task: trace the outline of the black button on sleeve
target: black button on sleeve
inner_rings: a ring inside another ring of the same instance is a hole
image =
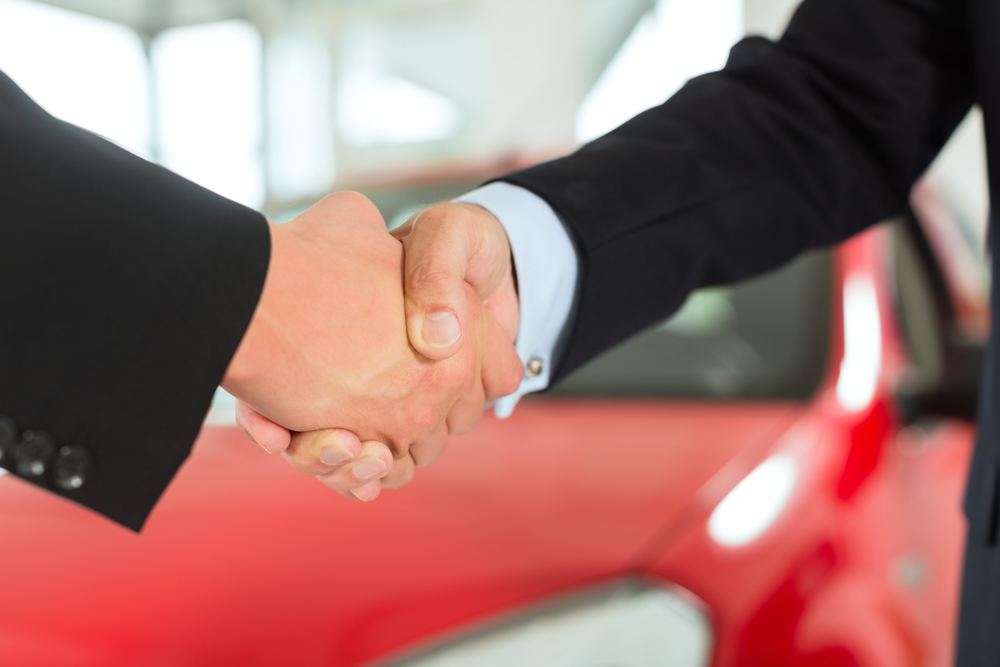
[[[75,445],[61,447],[53,467],[53,478],[57,487],[62,490],[69,491],[78,489],[85,484],[92,469],[91,457],[86,449]]]
[[[14,447],[13,456],[18,474],[27,478],[35,478],[43,476],[47,471],[56,448],[54,440],[46,432],[35,430],[26,430],[20,440]]]

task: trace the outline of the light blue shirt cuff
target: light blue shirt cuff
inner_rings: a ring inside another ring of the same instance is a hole
[[[494,408],[497,417],[504,418],[510,415],[520,398],[527,393],[548,388],[551,371],[559,359],[554,358],[555,349],[570,313],[574,300],[578,267],[578,260],[574,246],[561,220],[544,200],[526,189],[502,181],[489,184],[460,197],[456,201],[480,206],[495,216],[505,229],[510,243],[518,282],[520,315],[515,347],[526,371],[519,388],[515,392],[496,401]]]

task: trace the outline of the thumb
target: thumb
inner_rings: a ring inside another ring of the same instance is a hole
[[[246,436],[257,443],[269,453],[281,453],[287,449],[291,441],[291,434],[288,430],[263,416],[242,401],[237,400],[235,409],[237,425]]]
[[[428,359],[441,360],[453,356],[459,349],[468,326],[468,305],[465,289],[465,277],[470,259],[478,250],[478,244],[467,226],[448,224],[433,209],[421,213],[393,234],[404,244],[404,277],[405,309],[408,336],[414,348]]]

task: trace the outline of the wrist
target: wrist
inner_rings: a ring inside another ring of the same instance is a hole
[[[264,350],[269,347],[267,341],[272,338],[271,317],[271,305],[274,300],[278,281],[276,274],[284,263],[287,250],[283,235],[276,233],[277,226],[268,219],[271,253],[263,286],[254,313],[237,349],[230,361],[220,385],[233,396],[241,397],[246,395],[246,388],[252,385],[262,374]]]

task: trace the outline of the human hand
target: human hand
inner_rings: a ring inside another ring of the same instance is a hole
[[[504,329],[512,341],[516,338],[519,319],[519,304],[508,238],[501,224],[491,213],[476,205],[449,202],[431,206],[419,212],[391,233],[403,243],[405,254],[404,290],[406,297],[407,332],[411,343],[422,355],[432,359],[447,359],[458,351],[469,325],[469,303],[463,286],[466,282]]]
[[[406,463],[395,467],[392,453],[386,445],[377,441],[362,442],[353,432],[342,429],[327,429],[298,433],[293,433],[259,414],[245,403],[236,400],[236,422],[245,436],[255,441],[270,454],[280,453],[293,467],[307,475],[315,476],[320,482],[344,496],[369,502],[377,498],[384,484],[387,489],[405,484],[404,476],[413,476],[405,470],[413,467],[412,457],[408,454]]]
[[[267,280],[252,322],[226,374],[222,386],[239,399],[238,420],[242,428],[270,451],[281,451],[299,471],[318,476],[335,489],[364,497],[363,487],[380,478],[386,486],[404,484],[413,474],[413,465],[425,465],[438,457],[450,433],[464,433],[478,422],[484,402],[514,391],[523,371],[509,339],[469,287],[465,289],[466,327],[452,357],[435,363],[408,345],[400,280],[403,267],[402,245],[386,233],[382,218],[368,200],[354,192],[331,195],[290,223],[272,227],[272,255]],[[365,460],[384,471],[364,480],[354,474]],[[322,450],[341,456],[348,463],[325,464]],[[310,432],[333,423],[361,437],[338,431]],[[299,433],[287,436],[273,425],[279,424]]]

